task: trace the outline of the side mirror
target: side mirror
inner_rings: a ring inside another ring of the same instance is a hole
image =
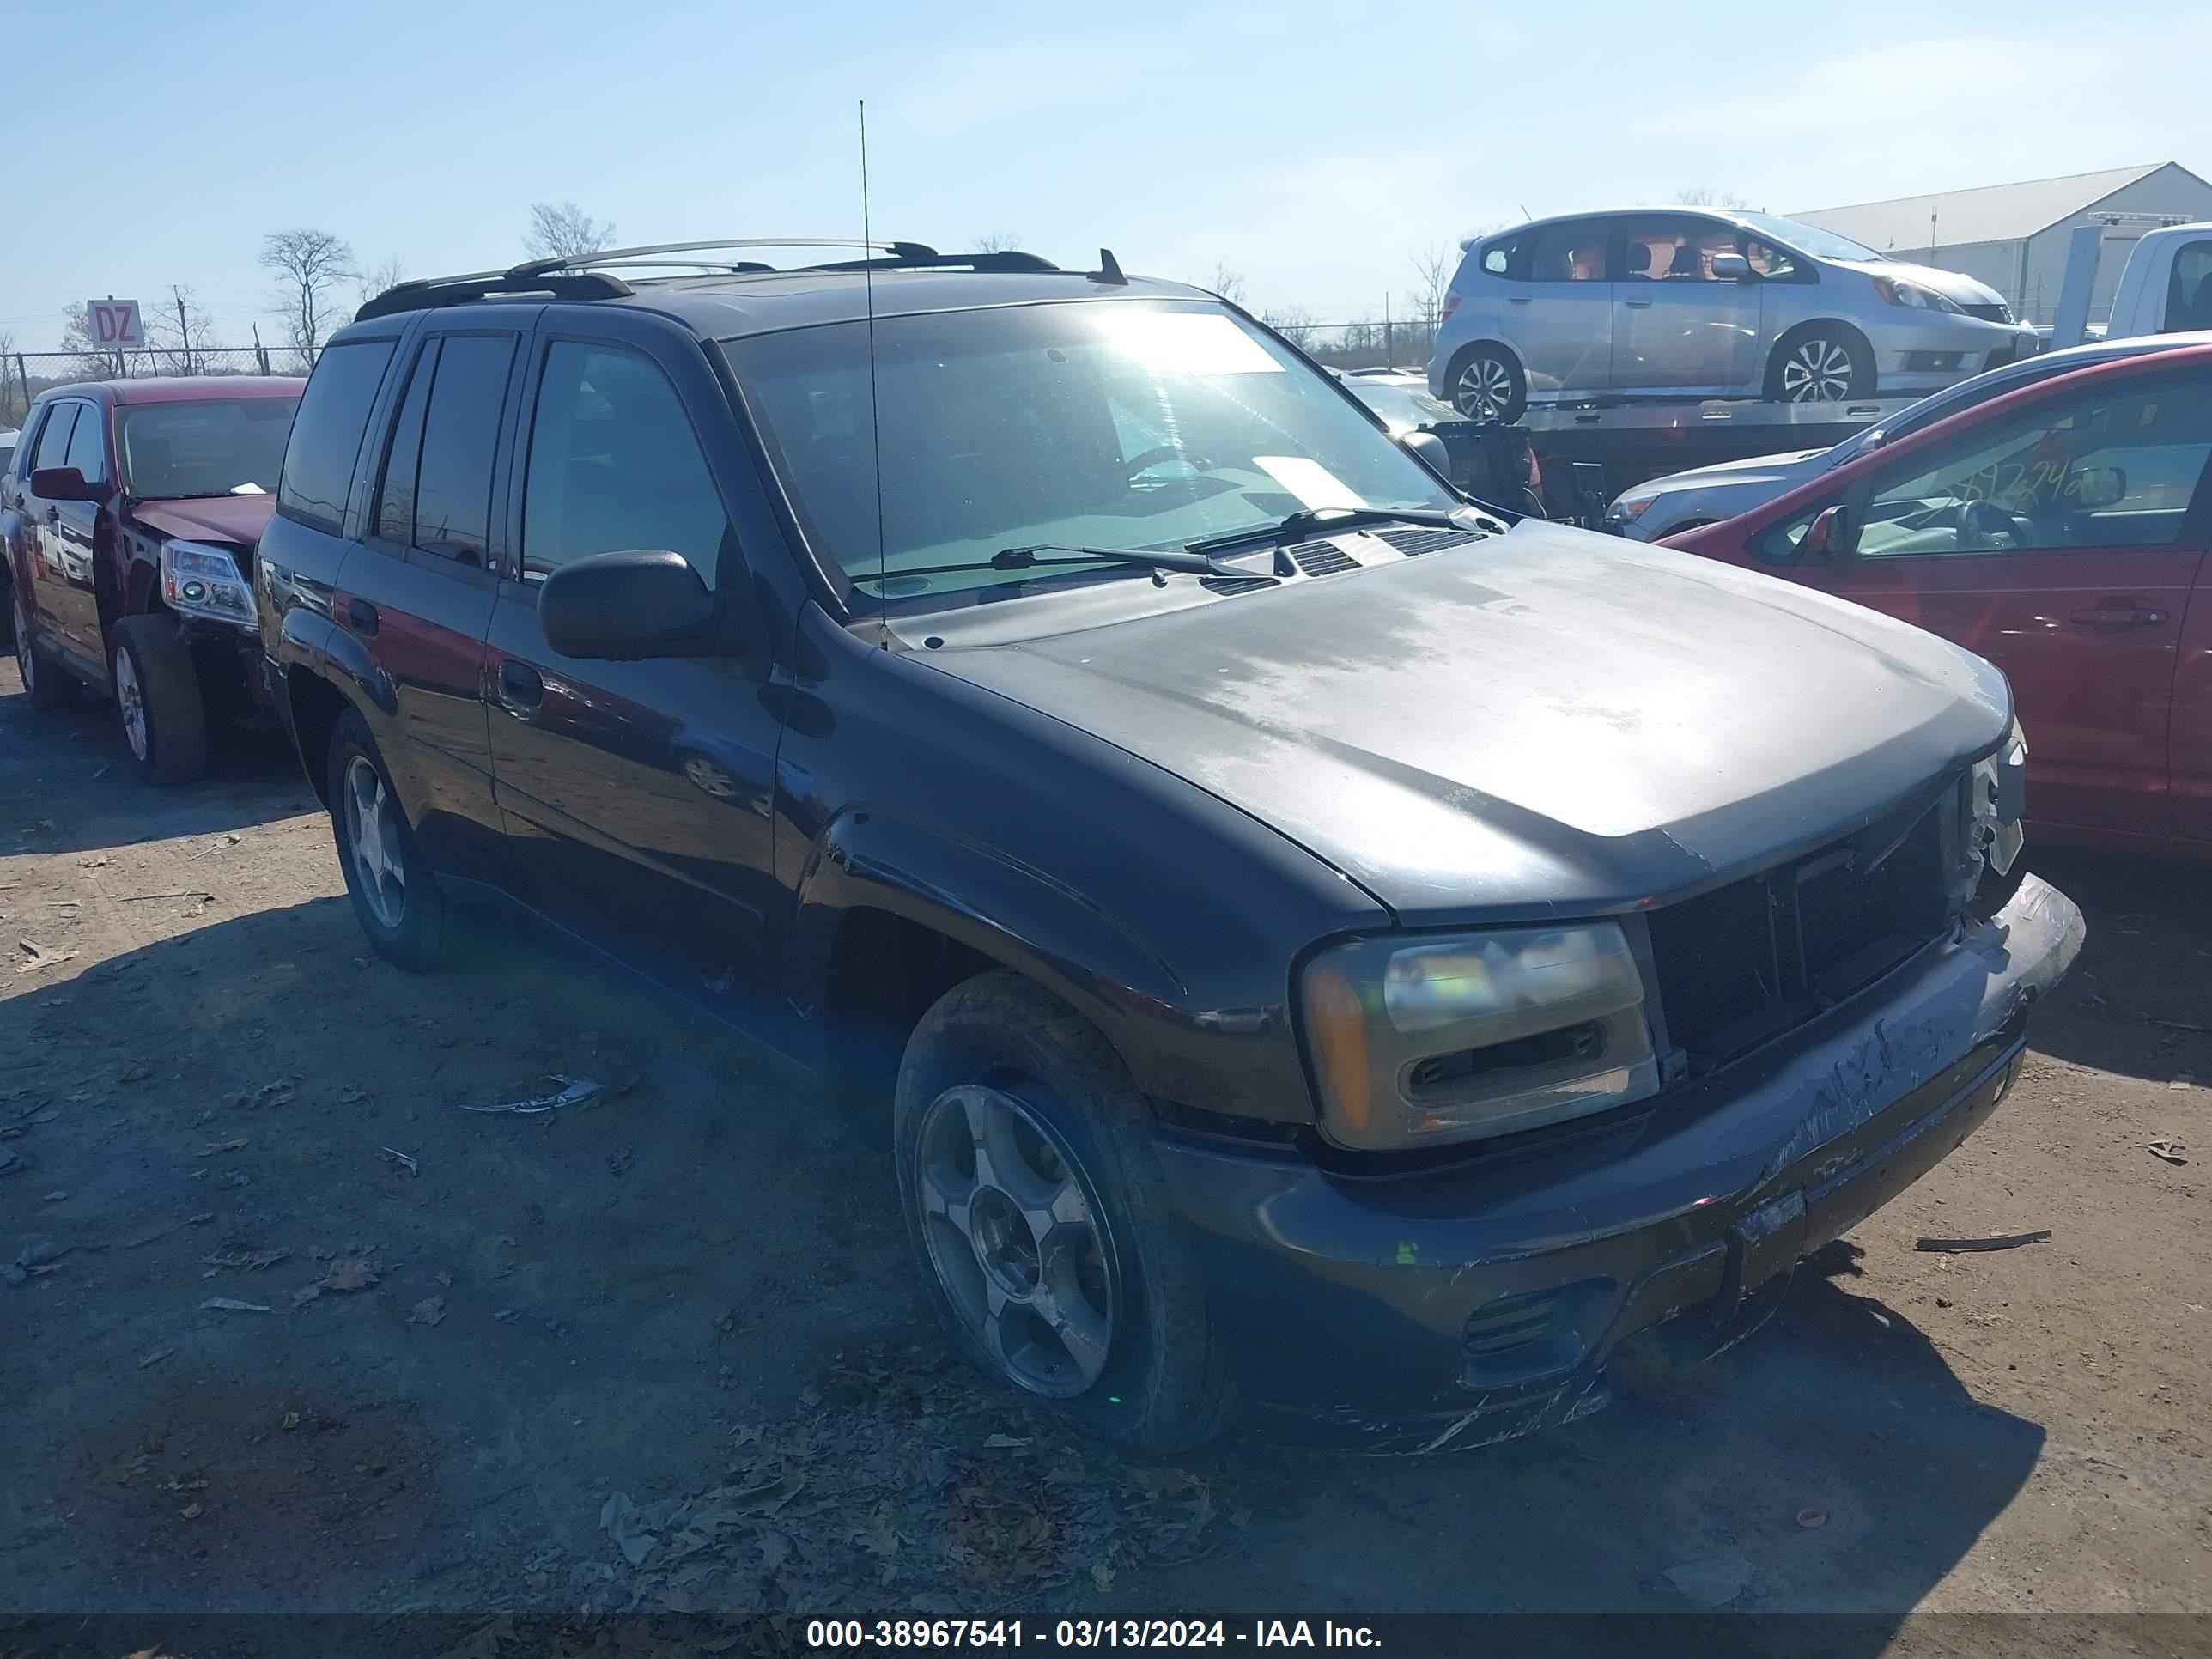
[[[546,578],[538,595],[540,629],[555,652],[569,658],[627,660],[652,657],[722,654],[720,640],[705,632],[719,615],[715,598],[692,565],[672,550],[624,550],[592,556],[560,567]]]
[[[1808,527],[1800,550],[1808,556],[1823,559],[1837,558],[1850,552],[1855,538],[1848,507],[1840,503],[1824,508]]]
[[[1752,270],[1747,258],[1739,252],[1715,253],[1711,261],[1711,268],[1716,280],[1743,282],[1751,279]]]
[[[1400,446],[1440,476],[1449,478],[1451,465],[1449,449],[1441,438],[1427,429],[1415,429],[1399,434],[1397,441]]]
[[[2094,511],[2113,507],[2124,499],[2127,492],[2127,478],[2124,470],[2115,467],[2091,467],[2076,470],[2068,479],[2064,494],[2075,506]]]
[[[106,499],[106,487],[88,483],[79,468],[71,465],[33,470],[30,479],[30,494],[40,499],[60,501],[97,501]]]

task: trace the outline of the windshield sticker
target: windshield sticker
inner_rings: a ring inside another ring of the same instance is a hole
[[[1308,458],[1260,455],[1253,458],[1255,463],[1309,509],[1361,508],[1370,503],[1322,465]]]
[[[1198,376],[1283,373],[1283,367],[1228,316],[1212,313],[1151,312],[1132,307],[1109,306],[1100,308],[1110,314],[1100,319],[1103,331],[1115,349],[1149,366]]]

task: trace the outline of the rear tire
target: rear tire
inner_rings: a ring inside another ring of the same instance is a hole
[[[207,725],[202,692],[191,655],[177,635],[174,620],[160,613],[125,617],[115,624],[109,662],[118,726],[142,781],[161,787],[195,779],[205,771],[208,759]]]
[[[1766,375],[1765,396],[1769,401],[1800,403],[1835,403],[1873,396],[1877,379],[1872,350],[1856,331],[1838,324],[1814,324],[1786,335],[1770,356]]]
[[[356,917],[373,947],[387,960],[410,972],[430,972],[447,962],[453,933],[448,906],[416,842],[380,754],[360,715],[349,709],[337,717],[329,748],[327,791],[338,859]]]
[[[948,991],[923,1017],[908,1042],[894,1098],[895,1158],[910,1243],[940,1317],[963,1352],[989,1376],[1053,1401],[1093,1433],[1147,1455],[1170,1455],[1211,1439],[1227,1425],[1235,1399],[1200,1271],[1153,1151],[1151,1112],[1107,1040],[1082,1017],[1022,975],[1004,969],[982,974]]]
[[[1494,420],[1508,425],[1520,419],[1527,409],[1526,374],[1515,353],[1498,343],[1485,341],[1465,348],[1452,362],[1446,380],[1447,397],[1462,414],[1474,420]]]
[[[76,702],[82,691],[81,682],[36,647],[30,619],[22,605],[19,590],[10,584],[9,613],[19,675],[33,708],[45,712],[63,708]]]

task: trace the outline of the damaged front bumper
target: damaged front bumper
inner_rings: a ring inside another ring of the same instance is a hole
[[[1304,1158],[1163,1138],[1161,1163],[1206,1265],[1212,1301],[1248,1397],[1370,1451],[1416,1452],[1486,1443],[1574,1419],[1605,1404],[1604,1364],[1622,1340],[1664,1322],[1717,1351],[1764,1319],[1802,1256],[1843,1234],[1942,1160],[1994,1110],[2019,1073],[2029,1005],[2056,985],[2077,956],[2086,930],[2073,902],[2032,874],[1999,914],[1929,948],[1877,987],[1712,1077],[1672,1090],[1638,1110],[1504,1146],[1437,1174],[1369,1181],[1334,1176]]]

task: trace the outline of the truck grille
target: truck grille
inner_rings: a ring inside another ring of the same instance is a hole
[[[1923,815],[1896,849],[1873,865],[1849,845],[1841,845],[1650,914],[1648,924],[1659,1000],[1669,1039],[1701,1062],[1719,1064],[1781,1033],[1889,971],[1942,928],[1947,914],[1939,827],[1934,810]]]
[[[1963,304],[1960,308],[1966,314],[1988,322],[2008,325],[2014,320],[2008,305],[2001,302],[1993,304]]]

